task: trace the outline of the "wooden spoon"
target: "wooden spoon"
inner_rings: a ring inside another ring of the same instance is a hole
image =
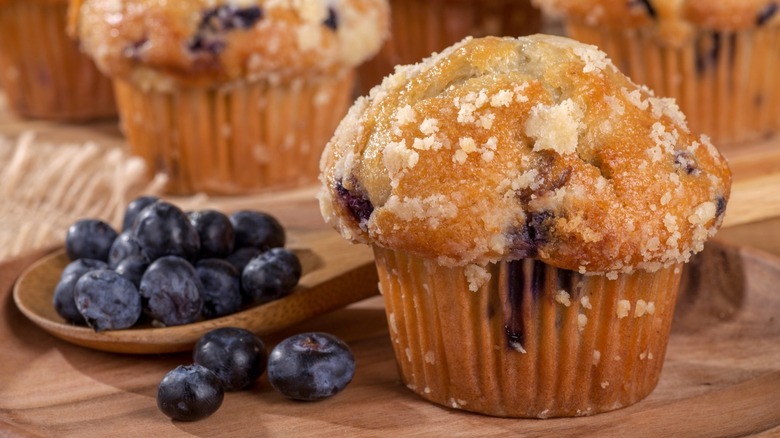
[[[199,338],[209,331],[221,327],[241,327],[261,335],[275,332],[318,315],[329,312],[377,294],[377,276],[371,249],[363,245],[353,245],[333,231],[298,232],[290,229],[288,236],[290,243],[288,247],[296,252],[303,266],[303,274],[298,286],[290,295],[276,301],[248,308],[232,315],[185,325],[157,328],[150,325],[123,330],[96,332],[90,328],[66,323],[57,313],[52,304],[53,293],[63,269],[70,261],[63,250],[56,251],[44,257],[29,267],[19,278],[14,288],[14,300],[19,309],[34,323],[50,333],[66,341],[89,348],[119,353],[148,354],[189,350]]]

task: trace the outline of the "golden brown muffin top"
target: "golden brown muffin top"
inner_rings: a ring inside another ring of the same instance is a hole
[[[283,82],[298,76],[328,74],[358,65],[378,51],[388,31],[389,10],[386,0],[89,0],[73,0],[70,10],[69,31],[79,42],[84,51],[94,58],[99,68],[109,75],[132,81],[141,86],[167,90],[179,85],[196,86],[212,86],[236,81],[265,79],[274,82]]]
[[[560,36],[536,35],[530,37],[467,39],[415,65],[400,67],[366,97],[358,98],[322,155],[320,204],[323,217],[347,239],[408,252],[449,265],[470,265],[532,257],[561,268],[590,273],[629,272],[636,268],[653,270],[688,260],[721,225],[730,191],[731,177],[727,163],[707,137],[690,134],[684,117],[673,100],[658,98],[620,73],[602,51]]]
[[[780,23],[780,4],[775,0],[531,0],[535,5],[550,15],[568,17],[591,25],[613,27],[639,27],[654,24],[666,25],[670,23],[683,23],[715,30],[732,30],[750,28]]]

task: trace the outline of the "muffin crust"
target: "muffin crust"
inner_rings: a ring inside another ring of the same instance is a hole
[[[305,75],[331,74],[357,65],[376,53],[388,32],[389,11],[386,0],[191,0],[164,1],[152,0],[74,0],[70,6],[69,33],[80,42],[82,49],[94,58],[97,65],[109,75],[133,82],[142,87],[165,91],[178,86],[209,86],[245,80],[250,81],[264,79],[274,83]]]
[[[607,273],[610,277],[639,268],[650,271],[687,261],[721,225],[729,195],[731,179],[727,163],[706,136],[693,136],[673,100],[654,97],[648,89],[636,85],[618,71],[602,51],[565,38],[537,34],[533,37],[468,39],[415,65],[399,67],[367,96],[358,99],[322,155],[320,203],[323,217],[348,239],[434,259],[444,266],[484,265],[491,262],[535,258],[556,267],[587,273]]]

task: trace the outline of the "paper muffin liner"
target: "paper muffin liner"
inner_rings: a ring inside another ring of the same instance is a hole
[[[374,58],[359,67],[359,94],[367,94],[371,87],[380,83],[382,78],[393,72],[395,66],[416,63],[436,52],[440,51],[470,35],[476,37],[491,35],[502,36],[518,36],[536,33],[541,29],[541,13],[527,0],[390,0],[391,12],[391,33],[381,50]]]
[[[491,265],[487,268],[448,268],[431,261],[400,252],[374,247],[376,262],[395,356],[403,382],[418,395],[439,405],[502,417],[532,417],[537,418],[583,416],[609,411],[634,404],[650,394],[658,382],[665,355],[682,268],[678,266],[651,273],[643,271],[620,275],[614,281],[600,275],[585,275],[557,268],[529,259]]]
[[[65,30],[68,2],[62,1],[9,0],[0,5],[0,81],[7,96],[11,110],[20,115],[33,118],[68,121],[83,121],[111,117],[117,114],[111,81],[98,71],[91,59],[79,52],[77,44],[66,36]]]
[[[685,45],[666,45],[659,41],[655,28],[623,29],[599,28],[569,21],[566,25],[568,35],[580,41],[598,46],[607,53],[619,69],[637,83],[647,85],[659,96],[675,98],[688,120],[691,130],[709,135],[717,145],[732,145],[761,141],[780,129],[780,83],[777,79],[780,74],[780,26],[771,26],[735,31],[698,30]]]
[[[127,82],[116,80],[115,84],[123,133],[127,136],[131,153],[145,159],[152,169],[167,176],[169,180],[166,192],[178,195],[201,193],[220,195],[234,195],[256,193],[271,190],[301,187],[317,182],[321,152],[348,109],[354,80],[354,71],[345,71],[331,77],[298,78],[287,84],[272,84],[262,81],[211,89],[201,88],[178,89],[173,92],[144,91]]]

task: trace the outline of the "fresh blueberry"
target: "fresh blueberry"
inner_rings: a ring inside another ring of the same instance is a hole
[[[132,256],[139,257],[146,259],[147,264],[150,262],[148,257],[143,250],[140,244],[134,236],[131,230],[125,230],[119,234],[110,247],[108,258],[108,264],[111,269],[116,269],[120,262],[127,258]]]
[[[159,201],[159,198],[154,196],[142,196],[135,199],[128,204],[124,213],[122,231],[131,230],[137,217],[144,208]]]
[[[249,246],[261,249],[266,249],[284,246],[286,241],[285,230],[276,218],[268,214],[262,212],[250,210],[243,210],[234,213],[229,217],[234,229],[235,237],[235,249]]]
[[[307,401],[317,401],[334,395],[343,390],[352,380],[355,369],[355,359],[347,344],[335,336],[325,333],[312,332],[296,335],[282,341],[270,352],[267,368],[269,382],[275,390],[289,398]]]
[[[53,298],[53,305],[58,314],[68,323],[79,325],[85,324],[84,319],[76,306],[74,296],[74,288],[76,283],[81,276],[72,274],[67,276],[62,277],[55,288]]]
[[[200,316],[203,305],[203,287],[194,268],[187,260],[174,256],[166,256],[156,260],[148,267],[141,280],[139,291],[145,300],[146,309],[151,317],[167,326],[173,326],[195,322]]]
[[[225,391],[234,391],[243,389],[248,387],[260,377],[266,368],[267,354],[265,346],[262,340],[249,331],[241,328],[231,327],[226,327],[210,331],[198,340],[193,351],[193,357],[194,363],[201,365],[213,371],[221,382]]]
[[[261,303],[269,302],[283,297],[291,292],[297,284],[302,274],[302,266],[297,256],[292,252],[284,248],[274,248],[250,260],[244,270],[241,278],[243,291],[250,301]]]
[[[106,261],[112,244],[114,240],[117,236],[117,232],[108,224],[102,220],[94,219],[82,219],[77,221],[69,227],[65,240],[65,245],[67,254],[72,261],[81,258],[88,258]]]
[[[158,201],[143,209],[135,221],[132,231],[132,235],[139,243],[151,260],[170,255],[178,256],[192,261],[197,255],[200,249],[200,239],[197,230],[192,225],[184,212],[175,205],[162,201]]]
[[[157,398],[158,407],[166,416],[179,421],[195,421],[209,416],[218,410],[224,400],[224,391],[216,375],[210,370],[200,365],[195,364],[191,365],[180,365],[165,375],[158,387]]]
[[[82,325],[86,323],[83,317],[76,306],[74,295],[75,284],[82,275],[93,270],[108,268],[108,265],[103,261],[92,259],[78,259],[71,262],[64,268],[59,281],[54,291],[53,298],[53,305],[58,314],[69,323],[78,325]]]
[[[241,309],[242,301],[240,273],[232,264],[223,259],[211,258],[200,260],[196,265],[196,270],[203,287],[203,306],[202,313],[203,317],[208,319],[228,315],[236,312]]]
[[[224,214],[215,210],[205,210],[188,213],[188,217],[191,223],[198,232],[201,244],[199,258],[224,258],[233,252],[234,244],[234,234],[233,227],[228,217]]]
[[[125,258],[118,263],[118,265],[113,269],[119,274],[131,281],[136,287],[140,287],[140,283],[143,276],[150,263],[147,257],[140,255],[134,255]]]
[[[109,268],[106,262],[94,259],[78,259],[69,263],[64,269],[61,275],[62,278],[75,274],[79,277],[88,272],[97,269]]]
[[[99,269],[87,273],[81,276],[74,287],[74,297],[76,306],[89,326],[96,331],[125,329],[134,325],[142,313],[141,298],[136,288],[131,282],[110,269]]]
[[[240,248],[227,257],[225,260],[232,264],[239,272],[243,272],[243,271],[250,261],[257,256],[263,253],[264,251],[260,249],[252,247],[243,247],[245,248]]]

